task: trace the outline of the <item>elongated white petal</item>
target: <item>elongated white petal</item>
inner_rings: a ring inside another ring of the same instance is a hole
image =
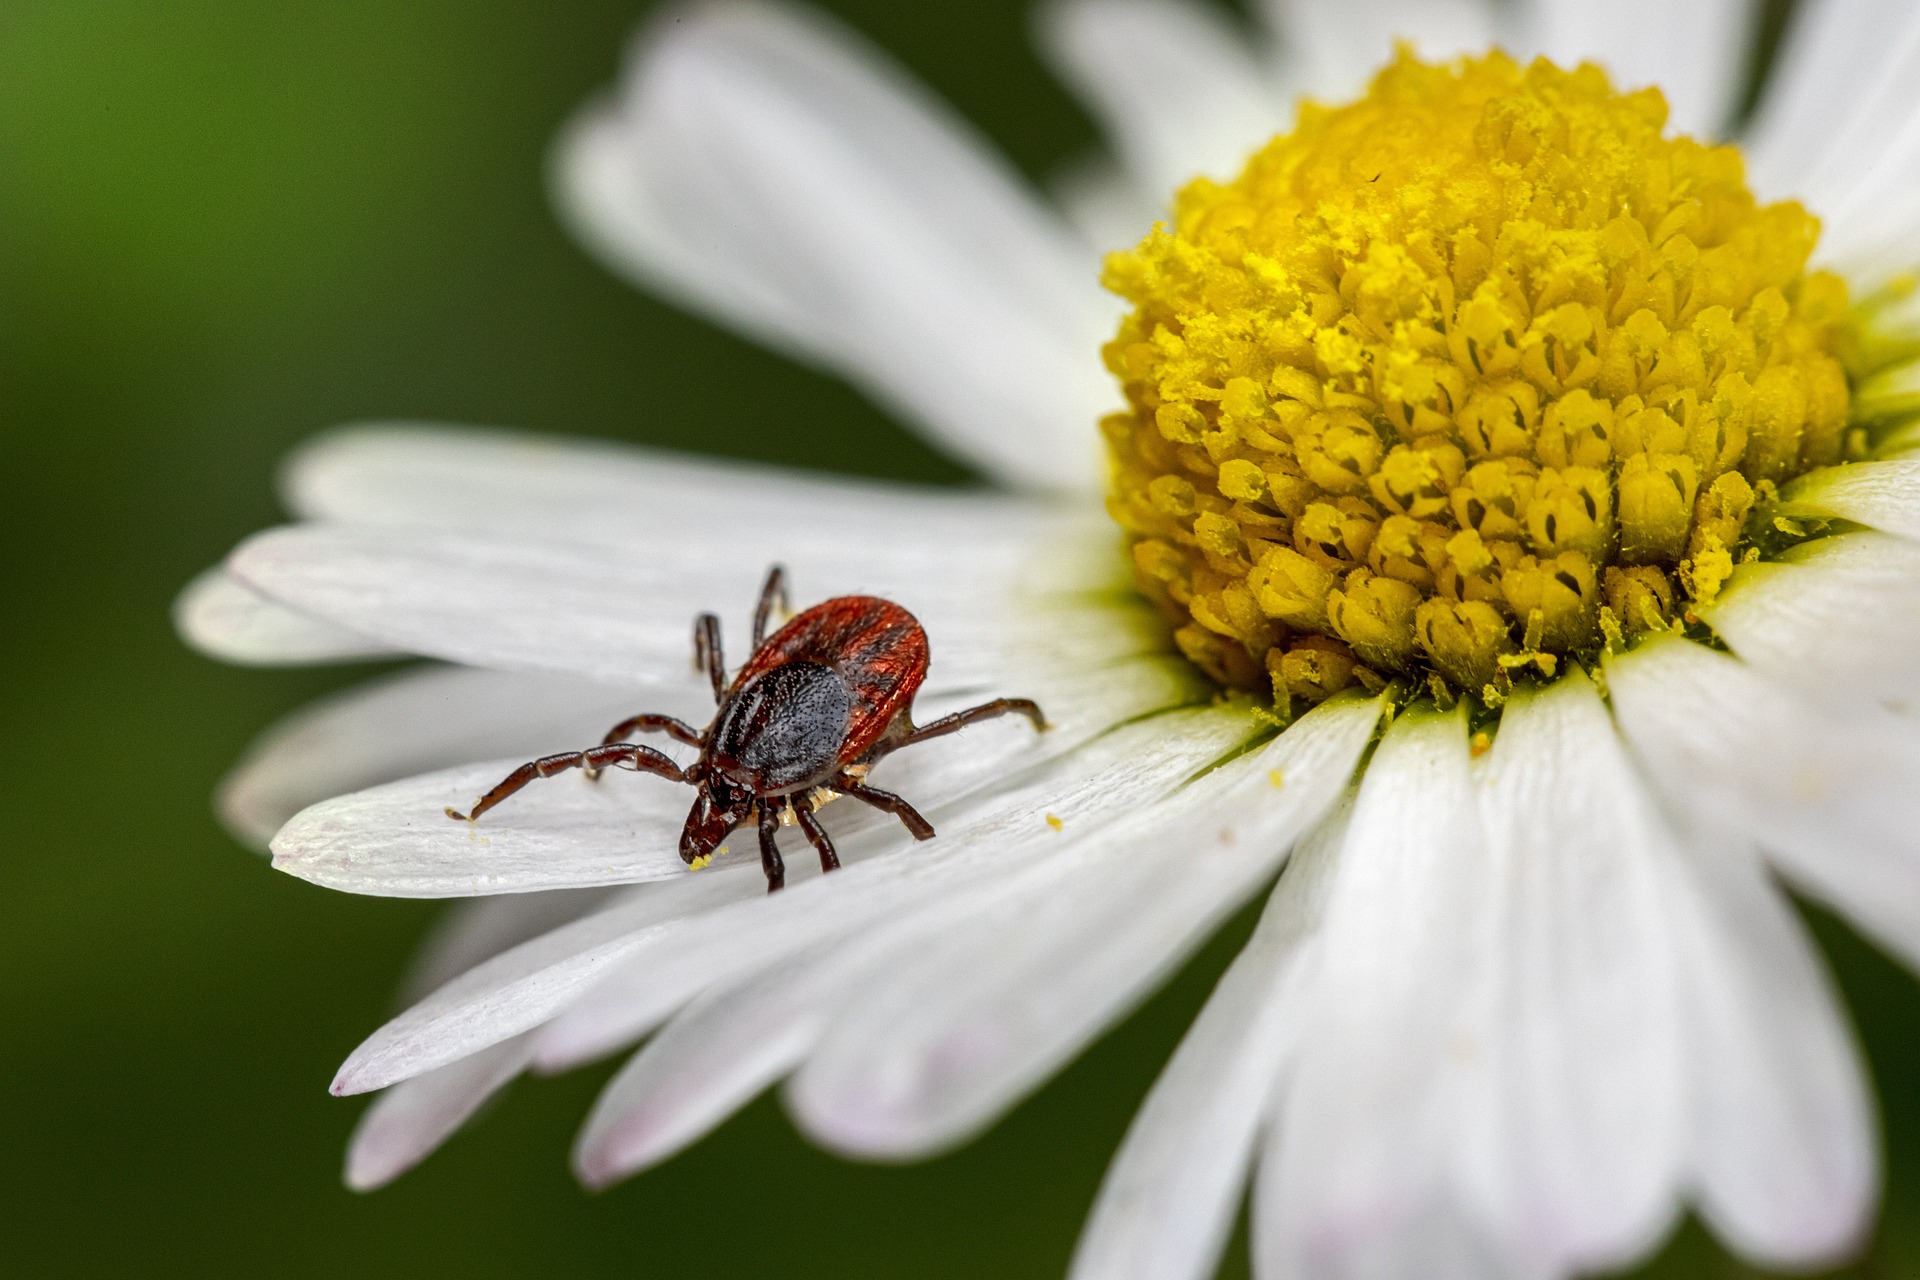
[[[1920,744],[1920,736],[1885,712],[1863,707],[1850,710],[1844,719],[1821,714],[1736,660],[1676,639],[1647,645],[1610,665],[1610,682],[1622,728],[1676,808],[1760,845],[1796,883],[1830,902],[1915,967],[1920,968]]]
[[[1902,459],[1864,462],[1816,470],[1788,485],[1782,493],[1781,515],[1846,520],[1904,538],[1920,540],[1920,460]]]
[[[1857,533],[1821,539],[1791,550],[1778,561],[1740,566],[1716,602],[1696,609],[1739,656],[1774,681],[1824,705],[1846,708],[1920,696],[1920,654],[1911,641],[1920,630],[1920,549],[1907,540],[1876,533]]]
[[[601,888],[488,896],[452,903],[443,912],[416,951],[401,987],[401,998],[408,1003],[415,1002],[474,967],[515,946],[566,925],[609,904],[615,892]]]
[[[387,896],[430,897],[519,892],[673,878],[686,873],[676,850],[693,792],[663,778],[614,769],[595,781],[576,771],[536,781],[473,824],[449,820],[445,808],[463,811],[522,762],[522,756],[440,771],[330,799],[303,810],[271,842],[277,868],[332,888]],[[1192,680],[1166,659],[1150,659],[1035,683],[1019,691],[1039,698],[1054,727],[1039,735],[1023,717],[1002,718],[894,755],[876,769],[875,784],[903,790],[924,804],[938,803],[1021,767],[1057,754],[1129,716],[1190,699]],[[895,846],[906,839],[898,824],[868,809],[843,805],[827,823],[835,832],[881,827]],[[923,696],[915,701],[923,721],[982,700],[978,693]],[[758,859],[751,833],[735,839],[719,865]],[[655,738],[687,764],[691,749]]]
[[[1508,704],[1491,753],[1478,773],[1480,809],[1492,856],[1487,892],[1492,918],[1493,991],[1483,1041],[1485,1091],[1461,1125],[1462,1164],[1478,1212],[1515,1256],[1545,1260],[1558,1272],[1611,1270],[1644,1256],[1667,1230],[1678,1206],[1686,1137],[1685,1059],[1668,894],[1677,871],[1675,843],[1632,767],[1592,684],[1576,670],[1546,691]]]
[[[344,1178],[352,1190],[371,1192],[406,1173],[446,1140],[495,1093],[524,1070],[531,1056],[531,1037],[524,1034],[426,1074],[397,1084],[373,1101],[357,1126],[349,1146]]]
[[[746,982],[717,988],[676,1017],[617,1073],[597,1099],[574,1149],[574,1169],[588,1187],[602,1187],[663,1161],[699,1140],[799,1063],[820,1034],[849,959],[865,958],[872,950],[853,937],[841,945],[857,949],[852,957],[842,950],[827,966],[808,960],[776,966]]]
[[[1114,396],[1096,355],[1114,314],[1070,235],[971,130],[856,36],[812,12],[738,0],[676,9],[650,23],[636,45],[619,100],[591,109],[563,138],[555,175],[563,209],[608,264],[690,305],[834,369],[996,476],[1037,488],[1093,488],[1100,478],[1089,427]]]
[[[262,851],[280,827],[306,806],[338,795],[457,764],[513,756],[523,759],[591,745],[615,722],[643,708],[683,716],[699,726],[711,715],[711,697],[704,688],[658,687],[641,692],[572,677],[433,666],[368,682],[305,707],[266,730],[218,787],[215,806],[230,832]]]
[[[1024,891],[998,900],[923,954],[901,956],[834,1027],[788,1088],[789,1103],[806,1131],[834,1149],[880,1158],[915,1158],[958,1143],[985,1128],[1168,975],[1215,925],[1270,878],[1298,835],[1326,811],[1349,780],[1381,711],[1379,702],[1359,700],[1320,707],[1259,752],[1243,756],[1168,797],[1139,796],[1140,814],[1030,874]]]
[[[1299,842],[1254,934],[1219,984],[1139,1111],[1109,1170],[1074,1255],[1070,1280],[1203,1280],[1214,1273],[1236,1214],[1253,1153],[1291,1035],[1281,994],[1320,918],[1346,819],[1338,809]]]
[[[365,660],[395,656],[395,651],[381,642],[333,623],[299,612],[235,580],[218,565],[197,575],[174,602],[173,621],[181,637],[199,652],[225,662],[256,666],[301,665]]]
[[[850,548],[899,535],[928,542],[1031,521],[1043,507],[1011,496],[877,482],[743,462],[731,462],[601,440],[427,423],[362,423],[333,429],[305,443],[286,461],[280,482],[287,509],[303,519],[340,523],[420,525],[498,533],[518,532],[545,540],[633,548],[658,539],[694,540],[723,519],[729,540],[771,541],[803,525],[816,537],[839,536]]]
[[[1263,6],[1279,42],[1290,90],[1338,103],[1362,92],[1371,76],[1391,60],[1396,40],[1408,40],[1424,58],[1443,59],[1470,52],[1481,53],[1495,40],[1496,8],[1482,0],[1266,0]]]
[[[575,1156],[597,1183],[630,1173],[688,1143],[805,1054],[829,1018],[859,999],[904,958],[944,947],[985,905],[1028,896],[1032,871],[1102,838],[1106,823],[1145,795],[1160,794],[1244,737],[1250,725],[1239,711],[1209,707],[1122,729],[1004,791],[979,798],[952,821],[936,819],[952,833],[920,856],[874,860],[754,904],[747,904],[654,940],[628,964],[636,979],[656,959],[651,985],[630,987],[628,1000],[657,1003],[691,949],[693,969],[704,969],[713,994],[650,1042],[610,1088]],[[715,1067],[743,1045],[763,1040],[781,1047],[735,1070]]]
[[[757,867],[737,866],[627,890],[605,908],[506,951],[460,975],[375,1032],[354,1051],[338,1071],[331,1087],[338,1096],[370,1092],[449,1064],[538,1026],[630,950],[644,933],[675,917],[708,909],[715,904],[761,891]]]
[[[986,687],[1005,677],[1020,660],[1057,653],[1082,666],[1146,651],[1157,644],[1157,627],[1143,606],[1085,600],[1029,599],[1017,593],[1024,561],[1059,554],[1072,561],[1111,538],[1090,519],[1072,518],[1065,527],[972,530],[967,541],[922,542],[906,527],[887,540],[854,547],[800,525],[762,556],[692,535],[649,557],[587,546],[457,531],[311,524],[269,531],[245,542],[228,561],[237,577],[272,596],[413,651],[475,666],[554,672],[625,684],[681,677],[687,668],[690,622],[697,612],[717,608],[730,624],[736,662],[744,658],[745,619],[770,558],[784,561],[802,601],[846,594],[880,594],[914,611],[933,638],[930,687]]]
[[[1198,175],[1229,179],[1243,167],[1249,153],[1285,126],[1290,110],[1269,91],[1264,70],[1256,61],[1246,33],[1233,29],[1214,10],[1190,0],[1056,0],[1040,12],[1040,44],[1061,76],[1095,111],[1139,187],[1164,198]]]
[[[1459,1204],[1447,1200],[1442,1178],[1457,1135],[1454,1123],[1475,1097],[1488,1060],[1478,1032],[1485,1003],[1488,852],[1469,776],[1467,739],[1462,715],[1413,712],[1394,722],[1366,769],[1313,955],[1310,986],[1299,1011],[1301,1053],[1282,1094],[1256,1190],[1255,1243],[1263,1276],[1389,1275],[1370,1259],[1404,1258],[1407,1242],[1433,1236],[1420,1225],[1429,1214],[1451,1223]]]
[[[941,833],[936,842],[901,857],[877,858],[891,832],[860,832],[839,846],[845,871],[818,885],[792,884],[780,895],[694,920],[645,942],[623,967],[544,1032],[539,1050],[541,1063],[552,1070],[573,1065],[628,1044],[700,987],[736,982],[803,949],[887,923],[915,934],[927,927],[919,912],[938,901],[946,912],[962,909],[965,895],[977,889],[1021,888],[1025,870],[1101,836],[1115,819],[1169,789],[1244,739],[1250,728],[1242,712],[1211,708],[1177,712],[1126,726],[928,814]],[[789,867],[789,878],[807,879],[803,864]]]
[[[523,1034],[395,1086],[373,1101],[357,1126],[346,1159],[345,1182],[354,1190],[373,1190],[402,1175],[447,1139],[496,1092],[527,1067],[532,1055],[532,1036]],[[599,891],[562,891],[488,898],[456,904],[445,912],[414,960],[403,988],[407,999],[416,1000],[460,974],[506,950],[574,920],[604,904],[608,895]]]
[[[1700,1208],[1708,1224],[1738,1252],[1764,1267],[1800,1269],[1837,1263],[1855,1251],[1871,1224],[1879,1180],[1876,1118],[1849,1030],[1843,1023],[1837,996],[1803,927],[1751,857],[1697,849],[1692,861],[1707,905],[1699,927],[1682,933],[1682,966],[1688,978],[1687,1022],[1695,1088],[1695,1166]]]

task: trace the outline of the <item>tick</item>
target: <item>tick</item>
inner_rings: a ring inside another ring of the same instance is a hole
[[[718,616],[703,612],[693,624],[694,662],[709,678],[718,710],[704,732],[666,714],[639,714],[612,727],[598,747],[547,756],[522,765],[478,800],[469,814],[445,810],[455,820],[472,821],[532,781],[579,767],[592,778],[611,766],[692,784],[697,794],[679,840],[679,856],[690,865],[702,865],[732,831],[755,822],[769,893],[784,884],[784,865],[776,838],[783,822],[796,823],[818,853],[823,872],[839,868],[838,854],[815,812],[831,798],[847,795],[897,817],[916,840],[931,839],[935,829],[906,799],[864,781],[873,764],[895,751],[1004,714],[1023,714],[1040,730],[1048,727],[1038,704],[1026,698],[1000,698],[917,727],[911,717],[911,703],[928,670],[929,645],[925,630],[907,610],[885,599],[860,595],[831,599],[794,616],[769,638],[765,631],[775,608],[788,610],[784,570],[776,565],[765,580],[754,614],[752,657],[728,684]],[[684,769],[662,752],[624,739],[644,732],[661,732],[700,751],[696,761]]]

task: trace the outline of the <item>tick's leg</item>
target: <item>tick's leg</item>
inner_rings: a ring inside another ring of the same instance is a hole
[[[702,613],[695,620],[693,636],[695,669],[706,668],[716,703],[721,700],[725,687],[725,667],[721,639],[720,619],[714,613]]]
[[[638,732],[664,732],[678,741],[697,747],[704,746],[702,734],[676,718],[660,714],[640,714],[621,722],[607,732],[600,745],[614,744]],[[597,779],[600,771],[590,767],[587,771],[588,779]]]
[[[818,852],[823,873],[839,869],[840,863],[835,849],[830,838],[818,821],[810,805],[804,799],[793,803],[793,808],[798,824],[806,837]]]
[[[899,818],[916,840],[928,840],[936,834],[933,826],[908,802],[897,794],[866,786],[850,778],[843,773],[829,784],[832,789],[855,798]]]
[[[675,781],[686,781],[686,774],[670,758],[651,748],[635,744],[609,744],[582,751],[555,754],[524,764],[480,798],[469,813],[464,815],[449,807],[445,811],[451,819],[472,821],[532,781],[576,768],[595,770],[616,766],[638,772],[648,772]]]
[[[882,743],[873,758],[877,759],[898,749],[957,731],[972,724],[1010,714],[1024,715],[1032,721],[1036,729],[1046,730],[1049,726],[1039,706],[1030,699],[1002,698],[975,707],[950,714],[928,724],[916,727],[897,739]]]
[[[784,884],[784,865],[777,843],[779,824],[778,810],[782,800],[778,798],[766,798],[761,801],[760,806],[758,829],[763,869],[767,882],[769,894],[780,890]]]
[[[754,617],[752,636],[753,649],[757,652],[766,638],[768,622],[776,605],[782,614],[790,612],[790,607],[783,566],[777,564],[771,567],[760,594]]]

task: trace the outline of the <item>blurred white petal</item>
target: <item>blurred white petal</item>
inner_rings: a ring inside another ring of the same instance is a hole
[[[1284,1055],[1293,1039],[1283,987],[1297,973],[1303,948],[1318,925],[1347,819],[1341,807],[1300,840],[1254,934],[1222,979],[1143,1104],[1110,1168],[1075,1252],[1070,1280],[1203,1280],[1214,1273],[1242,1199],[1244,1185]]]
[[[1193,0],[1055,0],[1038,10],[1038,41],[1061,76],[1097,113],[1109,139],[1140,189],[1164,199],[1197,175],[1229,180],[1243,167],[1250,153],[1287,125],[1291,108],[1272,93],[1246,32],[1233,29],[1216,9]]]
[[[1409,40],[1423,58],[1446,59],[1464,53],[1481,53],[1495,40],[1498,9],[1486,0],[1264,0],[1262,6],[1279,43],[1288,91],[1337,103],[1362,92],[1373,75],[1392,59],[1396,41]]]
[[[1300,1057],[1277,1102],[1274,1127],[1256,1188],[1256,1248],[1262,1275],[1403,1275],[1389,1259],[1410,1260],[1409,1250],[1446,1246],[1427,1274],[1449,1274],[1454,1256],[1483,1261],[1484,1232],[1434,1234],[1425,1219],[1453,1222],[1458,1205],[1447,1197],[1443,1175],[1458,1136],[1455,1120],[1470,1104],[1488,1064],[1478,1016],[1486,1000],[1489,854],[1470,779],[1464,716],[1414,711],[1394,721],[1366,769],[1298,1006]]]
[[[1568,67],[1587,60],[1601,64],[1621,90],[1658,86],[1669,101],[1669,130],[1705,139],[1721,138],[1732,124],[1757,34],[1758,6],[1753,0],[1618,0],[1603,6],[1587,0],[1524,0],[1516,23],[1515,52],[1528,56],[1541,53]]]
[[[811,10],[737,0],[672,9],[654,18],[636,44],[620,97],[590,109],[563,138],[555,169],[561,204],[585,240],[614,268],[806,359],[828,365],[995,477],[1039,489],[1089,489],[1100,480],[1092,424],[1114,397],[1096,353],[1117,311],[1102,296],[1070,234],[972,130],[857,36]]]
[[[207,657],[244,666],[304,665],[365,660],[397,656],[393,649],[372,638],[293,609],[234,579],[223,567],[215,566],[196,576],[178,596],[172,609],[175,628],[186,642]]]

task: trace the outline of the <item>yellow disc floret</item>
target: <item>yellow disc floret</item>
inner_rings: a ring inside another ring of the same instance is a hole
[[[1403,51],[1358,103],[1335,109],[1304,104],[1295,130],[1268,143],[1233,183],[1195,182],[1178,194],[1173,222],[1107,262],[1106,283],[1135,306],[1104,353],[1131,407],[1104,422],[1113,462],[1112,513],[1129,533],[1138,582],[1176,621],[1179,647],[1223,683],[1313,702],[1350,683],[1404,679],[1497,702],[1522,670],[1548,675],[1714,596],[1743,555],[1752,508],[1780,482],[1849,453],[1848,381],[1836,354],[1849,306],[1843,283],[1805,269],[1819,226],[1798,204],[1757,204],[1736,149],[1662,135],[1667,109],[1658,91],[1616,93],[1598,67],[1520,66],[1502,54],[1430,66]]]

